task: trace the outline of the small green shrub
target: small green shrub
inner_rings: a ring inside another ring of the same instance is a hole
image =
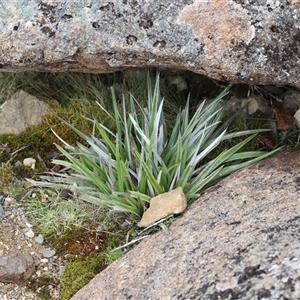
[[[159,76],[153,89],[150,78],[148,82],[148,101],[147,107],[141,107],[131,94],[128,105],[124,98],[120,109],[113,91],[112,90],[113,114],[109,113],[100,103],[99,106],[111,119],[116,125],[116,134],[97,120],[90,120],[93,124],[93,131],[91,135],[85,134],[67,122],[61,119],[66,124],[84,140],[88,146],[79,143],[75,147],[62,140],[66,148],[56,145],[67,160],[54,160],[54,164],[59,164],[70,169],[70,174],[56,173],[41,178],[43,182],[33,182],[33,184],[46,187],[59,187],[75,189],[83,200],[99,205],[103,205],[116,212],[129,213],[134,220],[140,219],[151,197],[181,186],[190,202],[196,199],[207,188],[225,176],[239,169],[273,154],[276,150],[269,153],[258,151],[242,151],[245,145],[253,139],[256,133],[264,130],[249,130],[230,133],[226,133],[228,122],[222,123],[223,107],[219,108],[219,102],[228,92],[230,86],[225,89],[213,102],[207,105],[203,102],[191,117],[188,100],[185,108],[179,111],[173,127],[169,133],[163,108],[164,102],[161,96],[159,86]],[[246,138],[209,160],[205,159],[221,142],[242,136]]]

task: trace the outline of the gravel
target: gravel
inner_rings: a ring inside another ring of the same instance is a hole
[[[64,264],[61,258],[57,256],[55,251],[46,244],[43,237],[34,231],[32,224],[30,224],[25,215],[26,211],[24,207],[11,198],[0,195],[0,255],[7,254],[11,252],[17,252],[30,254],[34,258],[36,267],[35,271],[31,278],[24,285],[0,282],[0,300],[13,300],[20,299],[25,300],[29,299],[33,300],[41,299],[38,295],[39,291],[49,295],[49,299],[60,299],[60,276],[63,274]],[[37,284],[47,277],[51,277],[51,280],[43,284]],[[35,292],[29,290],[31,287]]]

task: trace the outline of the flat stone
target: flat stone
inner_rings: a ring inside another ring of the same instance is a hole
[[[56,251],[52,250],[46,250],[44,251],[43,252],[43,257],[45,258],[49,258],[53,257],[56,253]]]
[[[22,283],[30,277],[33,273],[35,269],[35,264],[34,260],[31,255],[27,254],[11,252],[0,256],[0,281],[8,283]]]
[[[150,206],[144,213],[141,220],[137,225],[141,227],[146,227],[152,225],[156,222],[166,217],[176,214],[180,214],[186,209],[187,205],[187,200],[185,196],[181,187],[180,187],[171,191],[164,193],[152,198],[150,201]]]
[[[26,230],[25,235],[30,238],[32,238],[36,235],[35,234],[31,228],[30,228]]]
[[[39,244],[43,244],[44,240],[43,236],[39,235],[34,238],[35,242]]]
[[[80,291],[72,297],[72,300],[97,300],[100,294],[103,300],[116,299],[120,300],[131,299],[147,300],[164,299],[300,299],[299,273],[300,269],[300,220],[299,216],[300,206],[300,151],[290,153],[283,153],[276,157],[270,158],[234,173],[212,187],[188,208],[184,214],[170,225],[168,234],[161,231],[143,240],[130,251],[105,269]]]

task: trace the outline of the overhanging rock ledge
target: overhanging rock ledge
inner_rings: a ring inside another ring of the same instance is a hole
[[[0,1],[0,71],[51,71],[55,72],[72,71],[95,73],[107,73],[131,67],[168,67],[188,70],[214,78],[237,83],[287,85],[300,87],[300,0],[265,1],[235,0],[167,0],[163,1],[149,0],[126,0],[106,1],[102,0],[52,1],[28,0],[26,1]]]

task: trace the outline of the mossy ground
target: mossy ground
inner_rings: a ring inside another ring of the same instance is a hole
[[[80,130],[88,134],[92,131],[92,124],[86,117],[101,120],[103,124],[114,130],[115,126],[99,108],[97,101],[105,106],[107,110],[111,109],[110,87],[113,87],[118,98],[127,97],[131,91],[139,103],[143,103],[147,97],[147,71],[143,70],[130,71],[104,75],[78,74],[44,74],[36,73],[0,74],[0,89],[3,99],[21,88],[47,102],[52,113],[45,117],[43,122],[37,126],[32,126],[18,136],[12,135],[0,135],[0,194],[6,194],[23,203],[27,208],[28,218],[32,220],[35,232],[44,235],[47,242],[55,248],[58,253],[66,258],[67,265],[61,280],[61,293],[62,299],[69,299],[73,294],[110,263],[122,255],[122,250],[111,252],[115,247],[125,244],[129,236],[135,236],[135,230],[130,227],[124,228],[123,224],[129,221],[124,217],[112,218],[107,216],[107,211],[88,204],[79,203],[73,198],[66,200],[59,199],[59,190],[43,190],[30,188],[23,178],[37,178],[40,174],[54,167],[51,163],[52,158],[58,154],[54,144],[61,141],[53,134],[52,130],[65,141],[72,145],[81,140],[76,133],[59,121],[55,114],[70,123]],[[179,91],[177,85],[172,84],[177,74],[172,71],[165,70],[161,73],[163,78],[161,86],[170,117],[168,121],[171,127],[175,113],[180,106],[184,106],[189,92],[190,96],[191,109],[195,109],[200,99],[216,96],[222,88],[206,78],[189,74],[189,90]],[[49,299],[43,287],[49,283],[54,284],[53,279],[49,277],[39,279],[30,283],[30,288],[34,290],[39,287],[39,295],[41,299]],[[36,170],[16,165],[18,161],[22,162],[26,157],[34,157],[37,161]],[[244,129],[244,121],[240,119],[231,124],[231,131]],[[223,145],[212,155],[216,155],[223,149],[231,145]],[[149,71],[155,78],[155,70]]]
[[[75,293],[92,279],[97,274],[104,269],[111,263],[115,260],[122,256],[122,251],[119,250],[111,252],[113,248],[120,244],[120,236],[112,235],[108,235],[103,238],[102,243],[102,247],[95,251],[94,240],[99,238],[92,235],[88,236],[90,244],[86,249],[86,246],[79,242],[79,244],[90,254],[88,255],[83,253],[79,254],[73,254],[69,256],[70,263],[66,267],[61,280],[62,293],[61,294],[63,300],[67,300],[71,298]]]

